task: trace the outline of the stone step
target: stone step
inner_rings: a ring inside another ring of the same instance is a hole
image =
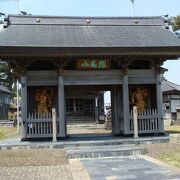
[[[47,141],[37,140],[32,142],[30,141],[20,141],[20,137],[14,137],[7,139],[0,140],[0,150],[13,149],[43,149],[41,148],[50,149],[59,149],[64,148],[68,150],[74,151],[75,150],[86,150],[97,149],[97,147],[100,149],[110,149],[110,151],[112,147],[124,147],[126,146],[133,147],[132,145],[140,147],[137,145],[147,144],[164,143],[169,141],[169,136],[165,136],[155,137],[154,136],[148,137],[142,137],[135,139],[131,137],[127,138],[123,137],[116,137],[108,136],[104,137],[95,135],[95,137],[84,137],[82,138],[78,137],[74,137],[74,136],[68,139],[64,140],[60,140],[56,142],[52,142],[52,140],[45,140]]]
[[[80,140],[78,141],[76,139],[69,141],[64,142],[64,147],[68,148],[73,147],[83,147],[88,146],[86,147],[99,146],[104,146],[121,145],[133,145],[148,144],[161,143],[165,143],[169,141],[169,136],[157,137],[148,137],[143,138],[143,137],[135,139],[133,138],[117,138],[117,140],[114,136],[113,139],[109,136],[110,137],[103,137],[99,136],[101,137],[96,137],[96,140],[92,140],[87,138],[89,137],[82,139],[78,138],[76,138]]]
[[[93,123],[94,122],[94,118],[90,117],[66,117],[66,122],[71,123],[77,123],[75,124],[80,123],[84,123],[89,122]]]
[[[88,128],[92,129],[90,128],[96,129],[101,128],[99,129],[104,128],[104,124],[100,124],[90,123],[91,124],[87,123],[83,123],[79,124],[73,123],[68,123],[67,126],[67,128],[71,129],[69,128],[76,128],[74,129],[78,128],[82,129],[83,127],[83,129],[86,128],[90,129]]]
[[[130,145],[120,145],[102,146],[91,146],[87,147],[66,148],[66,152],[69,159],[80,158],[95,158],[106,157],[123,156],[139,155],[143,155],[147,154],[147,149],[141,146],[129,144]]]
[[[12,121],[4,120],[0,120],[0,126],[13,126],[14,124],[14,122]]]

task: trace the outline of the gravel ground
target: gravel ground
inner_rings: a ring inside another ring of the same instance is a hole
[[[27,166],[51,166],[64,165],[69,164],[66,154],[64,150],[54,149],[40,149],[36,150],[10,150],[0,151],[0,167],[8,167]]]
[[[70,134],[105,134],[110,133],[113,131],[111,130],[106,130],[104,124],[95,124],[93,123],[89,124],[85,123],[80,125],[72,124],[67,125],[67,133]]]

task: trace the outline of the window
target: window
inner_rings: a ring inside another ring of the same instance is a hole
[[[80,112],[84,111],[84,100],[82,99],[66,99],[66,110],[67,114],[69,112]]]
[[[75,107],[76,111],[83,111],[84,110],[84,106],[83,99],[75,99]]]
[[[66,102],[66,111],[68,112],[72,112],[74,108],[73,107],[73,99],[67,99]]]

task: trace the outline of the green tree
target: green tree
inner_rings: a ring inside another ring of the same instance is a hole
[[[12,73],[11,74],[11,70],[7,62],[3,61],[0,61],[0,80],[1,84],[2,84],[8,88],[8,89],[12,90],[12,86],[15,81],[15,80]]]
[[[179,15],[175,17],[173,17],[172,21],[172,25],[173,31],[175,31],[179,29],[180,29],[180,15]]]

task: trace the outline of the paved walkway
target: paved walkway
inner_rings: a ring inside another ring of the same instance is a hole
[[[90,176],[91,180],[114,180],[121,179],[126,180],[124,179],[133,180],[180,180],[180,171],[176,170],[173,170],[168,167],[163,166],[162,164],[158,164],[150,161],[146,159],[142,158],[142,156],[132,156],[130,157],[115,157],[111,158],[91,159],[87,159],[81,160],[82,163],[85,168]]]

